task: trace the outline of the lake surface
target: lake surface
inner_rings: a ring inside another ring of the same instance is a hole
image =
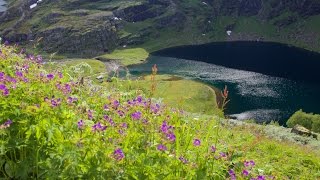
[[[0,12],[3,12],[7,9],[5,5],[6,5],[6,2],[4,0],[0,0]]]
[[[315,53],[296,48],[274,43],[236,42],[232,43],[214,43],[201,46],[189,46],[172,48],[158,52],[149,58],[147,63],[128,67],[131,73],[137,75],[150,73],[152,64],[157,64],[160,73],[169,73],[204,82],[222,89],[226,85],[228,86],[231,101],[227,107],[226,113],[240,119],[255,119],[260,122],[276,120],[285,125],[286,120],[296,111],[300,109],[309,112],[320,113],[320,77],[318,69],[320,66],[320,55]]]

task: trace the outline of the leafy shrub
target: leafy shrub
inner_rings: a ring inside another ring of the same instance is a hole
[[[311,113],[306,113],[301,110],[299,110],[292,115],[287,122],[288,127],[292,127],[291,128],[298,124],[305,127],[306,128],[315,132],[320,132],[320,115],[316,115]]]

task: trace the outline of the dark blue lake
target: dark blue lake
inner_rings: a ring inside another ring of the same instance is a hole
[[[302,109],[307,112],[320,113],[320,77],[319,73],[320,63],[320,54],[281,44],[275,43],[249,42],[223,42],[219,43],[213,43],[204,45],[176,47],[159,51],[150,56],[147,63],[128,67],[131,73],[137,75],[150,73],[152,64],[157,64],[160,73],[166,73],[178,75],[183,77],[201,81],[222,89],[226,85],[228,86],[231,101],[227,107],[226,114],[234,116],[240,119],[255,119],[261,122],[273,120],[279,121],[281,124],[285,124],[286,120],[297,110]]]

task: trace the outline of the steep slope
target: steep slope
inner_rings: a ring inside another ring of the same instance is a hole
[[[316,51],[320,51],[319,41],[320,37],[320,0],[293,1],[285,0],[278,1],[274,0],[202,0],[123,0],[66,0],[62,1],[50,0],[44,0],[31,10],[29,6],[37,1],[9,0],[9,9],[4,13],[0,14],[0,27],[1,35],[10,41],[31,44],[40,39],[38,48],[50,52],[58,52],[62,54],[72,54],[92,56],[109,52],[120,46],[140,46],[152,51],[171,46],[189,44],[197,44],[215,41],[255,40],[283,42]],[[230,36],[225,31],[231,31]]]
[[[115,77],[113,82],[101,84],[96,84],[88,80],[84,80],[74,70],[63,67],[54,70],[44,69],[41,56],[26,55],[15,47],[0,45],[0,77],[0,143],[1,147],[0,158],[0,178],[5,179],[48,179],[55,177],[62,179],[76,178],[81,179],[246,179],[319,179],[320,160],[319,151],[310,147],[318,148],[320,146],[306,146],[310,141],[319,144],[318,140],[299,137],[287,134],[285,129],[252,125],[236,121],[230,121],[214,116],[190,114],[178,108],[171,108],[154,98],[148,98],[147,94],[135,87],[135,83],[128,81],[118,81]],[[305,145],[298,145],[286,141],[290,138],[295,141],[300,141]],[[274,134],[281,132],[281,136],[275,140]],[[266,131],[273,135],[268,138]],[[125,89],[123,85],[130,85]]]

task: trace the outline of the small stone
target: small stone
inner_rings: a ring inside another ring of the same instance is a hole
[[[96,79],[101,80],[105,77],[102,75],[100,75],[96,77]]]

